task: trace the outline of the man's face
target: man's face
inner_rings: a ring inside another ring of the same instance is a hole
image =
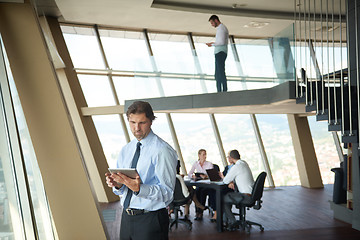
[[[147,118],[145,113],[141,113],[139,114],[130,114],[128,119],[131,131],[136,138],[136,139],[140,141],[140,140],[145,138],[147,136],[151,129],[152,122],[151,120]]]
[[[230,164],[234,164],[234,159],[232,157],[231,158],[229,154],[227,157]]]
[[[211,20],[209,21],[211,25],[212,26],[215,28],[218,26],[218,22],[215,20]]]

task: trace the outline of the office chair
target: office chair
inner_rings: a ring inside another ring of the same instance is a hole
[[[261,231],[264,231],[264,227],[261,224],[246,220],[246,209],[248,210],[251,208],[258,210],[262,207],[261,206],[262,200],[261,199],[263,195],[264,184],[266,176],[266,172],[261,172],[258,176],[254,184],[250,198],[246,198],[240,203],[235,206],[239,209],[239,214],[235,214],[235,215],[239,215],[239,226],[248,233],[250,233],[250,230],[253,224],[259,226]]]
[[[180,208],[183,205],[189,202],[191,195],[187,197],[184,196],[182,192],[182,187],[180,182],[178,178],[176,178],[176,182],[174,192],[174,198],[171,204],[173,206],[174,216],[175,214],[174,219],[170,219],[169,231],[170,230],[171,230],[173,225],[175,225],[176,229],[178,227],[178,223],[181,223],[187,226],[190,231],[192,228],[192,222],[188,219],[185,218],[181,219],[179,217],[179,212],[182,216],[182,212]]]

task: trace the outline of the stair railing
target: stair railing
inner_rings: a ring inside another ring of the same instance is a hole
[[[342,126],[341,127],[341,131],[342,135],[344,135],[345,129],[345,120],[344,113],[345,115],[344,108],[345,103],[344,98],[344,88],[343,69],[343,62],[342,64],[343,59],[342,40],[342,16],[341,18],[342,12],[342,1],[340,1],[339,4],[339,21],[340,31],[339,35],[340,45],[340,80],[341,98],[341,122]]]
[[[350,67],[349,62],[350,64],[350,58],[349,37],[350,34],[349,33],[350,29],[348,28],[349,26],[349,16],[350,15],[346,14],[347,36],[347,51],[348,69],[348,90],[349,94],[348,92],[349,112],[349,136],[353,136],[353,132],[352,113],[352,102],[351,81]],[[346,1],[346,13],[348,13],[348,1]]]
[[[334,107],[334,124],[337,125],[338,123],[338,119],[337,102],[338,100],[336,90],[336,83],[335,64],[335,28],[334,13],[335,9],[334,0],[332,0],[332,38],[333,62],[333,89],[334,97],[333,95]],[[341,14],[340,17],[341,19]]]
[[[355,3],[355,30],[356,48],[356,70],[357,76],[356,83],[357,101],[358,123],[359,123],[360,123],[360,100],[359,85],[360,87],[359,80],[360,76],[359,65],[359,43],[358,36],[359,32],[358,27],[358,1],[356,0]],[[360,137],[359,130],[357,132],[358,136],[358,144],[360,141]],[[358,124],[358,130],[359,128],[359,124]]]

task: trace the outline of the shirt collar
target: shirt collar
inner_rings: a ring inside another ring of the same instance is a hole
[[[155,135],[151,129],[149,133],[144,139],[139,140],[141,141],[139,142],[143,145],[141,146],[147,145],[151,143],[153,138],[155,137]]]
[[[239,164],[244,161],[240,159],[238,160],[237,160],[235,164]]]

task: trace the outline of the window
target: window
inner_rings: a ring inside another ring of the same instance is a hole
[[[155,33],[149,33],[150,43],[152,48],[158,71],[170,73],[185,73],[196,74],[195,66],[191,52],[191,48],[186,35],[159,34]]]
[[[105,68],[99,47],[97,40],[95,36],[92,28],[82,28],[78,27],[62,26],[62,30],[64,34],[64,37],[72,59],[73,64],[75,68],[82,68],[103,69]]]
[[[109,30],[100,30],[100,34],[105,53],[110,67],[112,69],[134,71],[145,71],[149,72],[153,70],[151,64],[149,56],[142,32],[137,32]]]
[[[54,234],[52,226],[51,216],[44,189],[39,168],[37,164],[36,158],[20,102],[12,76],[10,67],[0,37],[0,239],[35,239],[35,235],[40,239],[54,239]]]

